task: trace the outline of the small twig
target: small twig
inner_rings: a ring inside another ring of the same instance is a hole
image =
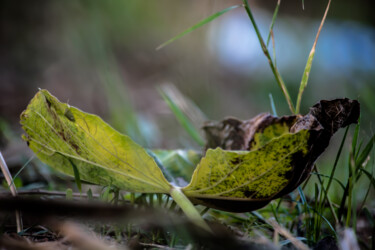
[[[3,157],[3,156],[0,151],[0,164],[1,170],[7,182],[11,192],[12,196],[16,197],[17,195],[17,191],[15,185],[12,180],[12,176],[11,175],[8,167]],[[23,230],[21,214],[18,210],[16,212],[16,216],[17,232],[21,232]]]
[[[161,245],[150,243],[140,243],[142,242],[138,243],[139,245],[149,248],[167,249],[170,250],[176,249],[177,248],[172,248],[167,246]]]
[[[280,225],[273,219],[269,219],[268,221],[267,219],[267,224],[271,225],[277,233],[283,236],[287,239],[298,249],[303,250],[307,250],[309,249],[307,245],[306,245],[301,241],[296,238],[286,229]]]
[[[29,195],[39,195],[58,196],[66,196],[66,192],[55,191],[51,191],[35,189],[36,190],[30,190],[18,191],[18,195],[20,196]],[[84,193],[80,194],[81,193],[73,193],[73,197],[88,197],[88,195]],[[101,196],[98,194],[93,194],[92,196],[96,198],[98,198]],[[6,193],[4,192],[0,192],[0,196],[2,193]]]

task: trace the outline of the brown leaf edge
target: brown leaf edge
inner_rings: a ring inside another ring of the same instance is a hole
[[[309,153],[303,157],[298,153],[294,155],[290,180],[287,185],[278,193],[271,197],[263,199],[243,201],[244,200],[234,200],[230,201],[226,200],[201,198],[200,199],[194,198],[190,200],[195,203],[205,205],[209,207],[232,212],[246,212],[258,209],[268,204],[271,200],[279,198],[295,190],[310,174],[314,164],[317,159],[325,150],[328,146],[331,138],[335,132],[339,129],[358,122],[360,111],[360,105],[358,101],[346,98],[331,100],[322,100],[310,109],[309,113],[304,116],[291,116],[275,117],[267,113],[262,113],[250,120],[242,121],[235,118],[228,118],[220,122],[207,122],[203,128],[206,134],[207,143],[206,148],[213,148],[220,147],[226,150],[251,150],[253,138],[254,134],[262,131],[267,127],[276,123],[285,123],[290,127],[289,132],[294,133],[307,128],[310,132],[310,137],[308,142],[309,148]]]

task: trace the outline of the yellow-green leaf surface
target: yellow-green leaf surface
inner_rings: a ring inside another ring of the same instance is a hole
[[[308,148],[309,130],[302,130],[297,133],[288,133],[274,139],[259,149],[250,151],[226,151],[219,148],[213,149],[209,149],[197,168],[194,173],[191,183],[183,189],[184,193],[189,197],[194,198],[203,198],[227,200],[248,200],[270,199],[283,189],[288,183],[291,177],[291,171],[293,171],[293,162],[296,156],[301,157],[305,156],[308,152]]]
[[[284,134],[289,133],[290,128],[291,126],[295,121],[295,119],[292,119],[288,120],[281,120],[278,122],[273,123],[269,125],[260,131],[258,131],[254,134],[253,139],[253,140],[250,146],[250,150],[254,150],[264,146],[265,145],[270,141]]]
[[[170,185],[166,180],[152,157],[148,155],[146,151],[128,137],[119,133],[97,116],[86,113],[59,101],[46,90],[40,90],[30,103],[21,116],[21,123],[27,135],[23,137],[28,143],[29,147],[35,152],[40,160],[52,167],[69,175],[74,176],[73,165],[77,167],[81,179],[90,182],[103,185],[113,185],[132,192],[169,193]]]

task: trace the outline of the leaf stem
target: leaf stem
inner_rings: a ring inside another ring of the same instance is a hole
[[[196,209],[189,199],[188,199],[182,191],[181,188],[173,186],[170,190],[170,194],[174,200],[180,207],[189,219],[198,226],[209,232],[212,232],[208,225],[207,224],[203,219],[200,214]]]
[[[295,110],[294,106],[290,97],[289,93],[283,80],[277,69],[272,61],[270,54],[264,41],[261,35],[257,25],[253,16],[249,5],[247,0],[243,0],[244,5],[243,5],[251,21],[256,33],[260,43],[263,52],[267,58],[272,71],[278,84],[281,89],[288,104],[289,108],[292,113],[296,113]]]

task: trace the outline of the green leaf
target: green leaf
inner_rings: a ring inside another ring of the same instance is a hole
[[[72,165],[76,166],[77,172],[82,180],[101,185],[113,185],[125,190],[133,192],[154,193],[169,193],[170,186],[151,156],[140,146],[126,136],[119,133],[97,116],[86,113],[59,101],[46,90],[40,90],[32,100],[21,116],[21,123],[27,135],[23,137],[40,160],[54,168],[71,176],[75,174]]]
[[[212,15],[202,20],[196,24],[182,32],[157,47],[156,50],[160,50],[162,48],[178,39],[191,32],[208,23],[222,15],[227,12],[231,10],[242,6],[240,5],[236,5],[227,8]]]

